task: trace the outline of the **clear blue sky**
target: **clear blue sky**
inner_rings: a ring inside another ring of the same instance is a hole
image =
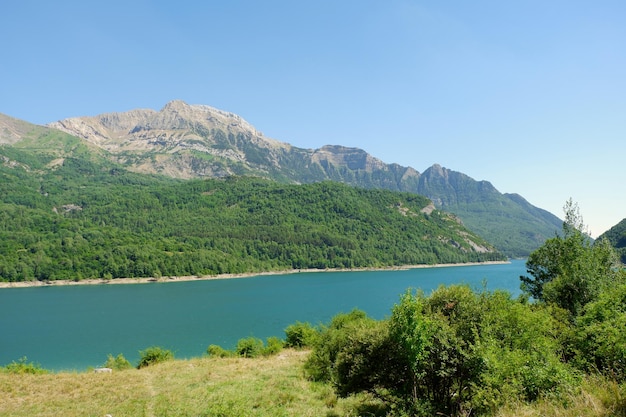
[[[499,1],[324,0],[142,1],[44,1],[4,1],[0,6],[0,112],[38,124],[71,117],[142,108],[159,109],[174,98],[193,104],[206,104],[241,115],[268,136],[300,147],[315,148],[330,144],[360,147],[386,162],[411,166],[422,172],[434,163],[492,183],[500,192],[519,193],[533,204],[562,217],[562,207],[569,197],[578,203],[585,222],[595,237],[626,217],[626,1],[537,0]]]

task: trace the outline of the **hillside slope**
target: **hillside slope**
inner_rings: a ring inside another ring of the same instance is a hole
[[[616,250],[620,256],[622,263],[626,264],[626,218],[617,224],[601,235],[598,239],[599,240],[606,238],[610,243]]]
[[[430,198],[438,208],[453,213],[463,220],[465,225],[480,235],[485,237],[509,256],[516,257],[524,257],[543,244],[546,239],[553,237],[562,225],[562,221],[547,211],[533,206],[518,194],[502,194],[488,181],[476,181],[464,174],[435,165],[426,170],[419,178],[417,192]]]
[[[561,221],[555,216],[533,206],[522,198],[512,198],[502,194],[485,181],[477,181],[463,174],[434,165],[422,174],[413,168],[386,163],[357,148],[329,145],[316,149],[303,149],[268,138],[239,116],[204,105],[189,105],[181,101],[172,101],[160,110],[134,110],[122,113],[108,113],[97,116],[65,119],[48,126],[81,138],[91,145],[107,151],[110,159],[138,173],[161,174],[180,179],[225,177],[231,175],[253,175],[288,183],[308,183],[331,180],[366,188],[381,188],[422,194],[432,199],[437,207],[454,213],[467,225],[481,234],[509,256],[516,257],[526,256],[560,229]],[[17,147],[21,144],[12,139]]]
[[[484,240],[461,225],[454,216],[435,209],[427,198],[414,194],[372,189],[359,189],[333,182],[296,185],[249,177],[227,177],[222,179],[182,180],[132,173],[105,158],[87,154],[91,159],[83,158],[80,139],[62,134],[54,137],[54,152],[0,145],[0,227],[0,281],[205,275],[313,268],[351,268],[503,260],[503,256]],[[58,149],[68,149],[63,158],[57,155]]]

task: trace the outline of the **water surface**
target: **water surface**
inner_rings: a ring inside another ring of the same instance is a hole
[[[421,289],[428,293],[440,285],[464,283],[480,290],[485,282],[488,289],[502,289],[519,295],[519,276],[525,273],[524,261],[514,260],[510,264],[449,267],[385,271],[304,273],[258,276],[252,278],[122,285],[62,286],[0,289],[0,366],[25,356],[45,368],[53,370],[81,370],[103,364],[108,354],[122,354],[133,363],[137,362],[140,350],[156,345],[173,350],[178,358],[204,355],[209,344],[216,344],[229,349],[234,347],[238,339],[253,336],[264,339],[270,336],[284,337],[284,328],[297,321],[307,321],[315,324],[326,322],[335,314],[359,308],[378,320],[388,316],[392,307],[408,288]]]

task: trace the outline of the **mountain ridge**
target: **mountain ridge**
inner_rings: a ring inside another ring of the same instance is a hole
[[[417,193],[429,197],[437,208],[454,213],[471,229],[480,234],[510,257],[525,257],[561,228],[561,219],[528,203],[525,199],[500,193],[489,181],[477,181],[466,175],[435,164],[421,173],[414,168],[393,163],[388,164],[359,148],[336,145],[325,145],[316,149],[305,149],[267,137],[240,116],[205,105],[190,105],[180,100],[168,102],[161,110],[140,109],[122,112],[64,119],[46,126],[78,137],[108,152],[112,160],[135,172],[164,175],[181,179],[225,177],[232,175],[252,175],[289,183],[308,183],[326,180],[331,180],[365,188],[379,188]]]

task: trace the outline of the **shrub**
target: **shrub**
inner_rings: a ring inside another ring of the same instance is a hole
[[[313,346],[318,336],[318,330],[313,327],[309,322],[297,322],[296,323],[288,326],[285,330],[286,335],[285,346],[287,347],[299,349]]]
[[[284,343],[282,340],[277,337],[269,337],[266,341],[266,345],[263,349],[262,354],[265,356],[269,356],[277,354],[283,349]]]
[[[620,382],[626,381],[626,285],[623,284],[601,294],[597,301],[587,305],[576,323],[576,333],[574,342],[577,354],[573,361],[584,371],[593,371],[597,370],[604,374],[614,378]]]
[[[305,368],[310,377],[317,381],[331,381],[334,376],[335,361],[340,351],[346,346],[348,339],[353,332],[356,325],[362,321],[373,321],[363,311],[355,309],[352,312],[339,314],[332,318],[330,324],[322,327],[315,339],[313,346],[313,351],[305,363]]]
[[[168,350],[162,348],[157,346],[152,346],[143,351],[140,351],[140,359],[137,368],[140,369],[144,367],[152,365],[173,359],[174,355],[172,351]]]
[[[103,366],[104,367],[116,370],[122,370],[129,369],[133,367],[131,363],[120,353],[115,358],[110,354],[107,356],[107,360]]]
[[[247,358],[253,358],[261,355],[263,351],[264,345],[262,340],[254,337],[250,337],[241,339],[237,342],[236,351],[237,355]]]
[[[493,410],[505,404],[522,401],[530,402],[546,396],[561,397],[575,389],[579,385],[578,377],[571,367],[562,361],[562,348],[559,338],[564,330],[559,326],[563,325],[553,317],[556,309],[538,307],[512,300],[509,294],[501,292],[481,295],[484,314],[481,325],[481,355],[483,363],[479,382],[473,388],[474,392],[472,401],[474,408],[483,411]]]
[[[528,402],[546,396],[561,398],[576,390],[579,380],[575,372],[561,361],[561,346],[557,337],[558,324],[549,311],[513,300],[508,292],[476,293],[466,286],[439,287],[430,295],[406,293],[392,311],[391,317],[384,321],[374,321],[358,311],[337,316],[323,329],[304,367],[313,379],[332,382],[339,396],[345,396],[367,391],[399,411],[413,416],[440,415],[457,416],[469,413],[489,414],[505,403]]]
[[[380,398],[384,397],[383,392],[390,384],[387,378],[396,378],[401,375],[402,371],[394,367],[395,359],[395,346],[389,337],[389,327],[386,321],[362,320],[342,327],[347,336],[342,342],[342,345],[337,354],[332,367],[332,379],[339,396],[346,397],[351,394],[363,391],[377,393]]]
[[[208,346],[207,350],[207,354],[212,357],[215,357],[222,358],[235,356],[233,352],[225,349],[218,345],[213,345],[213,344]]]
[[[107,368],[116,370],[120,370],[132,368],[132,366],[128,360],[120,353],[115,358],[112,354],[108,354],[106,362],[101,366]]]
[[[24,356],[17,361],[13,361],[9,364],[4,367],[5,371],[11,374],[45,374],[49,372],[48,370],[44,369],[38,364],[31,362],[27,362],[27,358]]]

